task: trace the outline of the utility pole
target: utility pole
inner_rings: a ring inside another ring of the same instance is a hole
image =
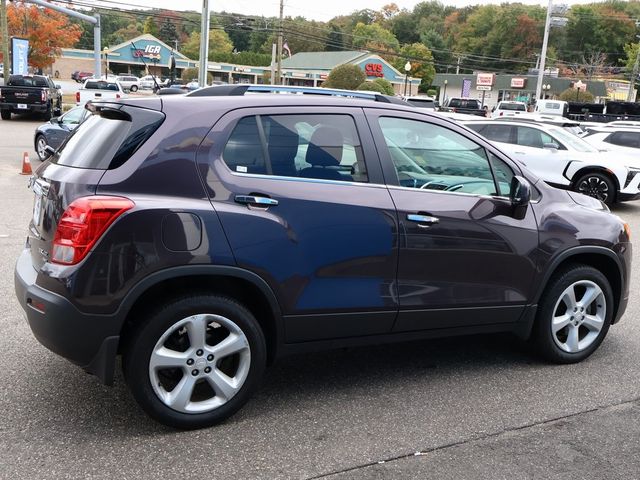
[[[209,0],[203,0],[201,24],[201,33],[200,54],[199,69],[198,82],[200,87],[205,87],[207,84],[208,58],[209,28],[210,19]]]
[[[539,66],[535,97],[536,101],[541,98],[543,79],[545,68],[546,57],[548,44],[548,40],[550,27],[552,10],[553,6],[553,0],[549,0],[548,5],[545,26],[542,49],[540,56],[539,62]]]
[[[0,9],[0,25],[2,45],[3,63],[4,65],[3,72],[5,83],[8,82],[9,76],[10,75],[9,50],[8,24],[7,19],[7,9],[6,0],[1,0]]]
[[[636,78],[637,78],[640,65],[640,42],[638,45],[638,49],[632,75],[630,81],[629,89],[627,97],[627,102],[631,102],[636,99],[634,99]]]
[[[278,85],[282,84],[282,61],[283,39],[283,0],[280,0],[279,21],[279,26],[277,48],[277,72],[275,82]]]
[[[456,73],[457,76],[459,73],[461,60],[462,58],[461,56],[457,56]]]

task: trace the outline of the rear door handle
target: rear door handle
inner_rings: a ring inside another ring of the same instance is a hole
[[[439,223],[439,218],[427,215],[419,214],[407,214],[407,220],[418,223],[420,227],[427,227],[427,226]]]
[[[235,202],[248,205],[254,205],[264,207],[276,206],[279,202],[277,200],[267,197],[258,196],[254,195],[236,195],[234,199]]]

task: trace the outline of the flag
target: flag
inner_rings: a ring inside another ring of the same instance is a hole
[[[291,51],[288,45],[288,43],[285,39],[285,41],[282,48],[283,48],[283,51],[286,51],[288,57],[291,57],[292,55]]]

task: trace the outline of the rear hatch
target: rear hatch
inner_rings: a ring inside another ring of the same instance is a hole
[[[157,129],[166,117],[159,111],[127,105],[105,103],[87,105],[91,113],[52,156],[38,168],[31,181],[34,197],[33,215],[29,227],[29,244],[34,267],[38,270],[50,259],[54,237],[61,217],[69,205],[79,197],[95,195],[98,184],[105,171],[122,166]],[[158,99],[157,104],[159,110],[161,104]]]

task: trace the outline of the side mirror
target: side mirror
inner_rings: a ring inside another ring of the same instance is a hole
[[[543,146],[544,149],[548,149],[551,150],[556,151],[559,149],[559,145],[558,145],[555,143],[544,143]]]
[[[61,117],[54,117],[50,119],[50,123],[53,124],[60,124],[61,122]]]
[[[61,89],[62,88],[60,84],[55,84],[55,88],[57,89]]]
[[[519,176],[514,176],[511,182],[510,197],[512,206],[517,209],[525,208],[529,205],[531,198],[531,186],[528,180]]]

